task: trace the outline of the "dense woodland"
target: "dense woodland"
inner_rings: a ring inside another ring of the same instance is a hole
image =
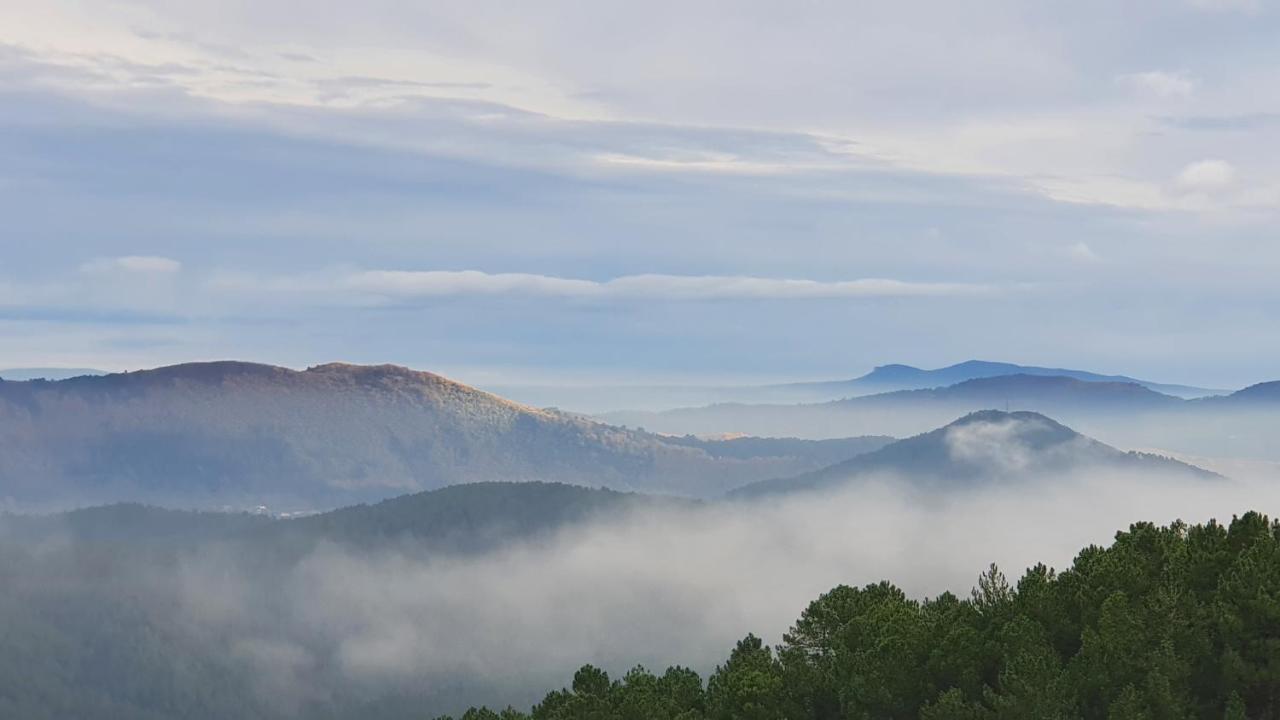
[[[1280,524],[1252,512],[1223,525],[1134,525],[1107,547],[1088,547],[1061,573],[1039,565],[1011,584],[994,566],[981,575],[970,598],[946,594],[921,602],[886,581],[860,588],[840,586],[813,601],[775,648],[749,635],[704,679],[692,669],[674,666],[659,675],[638,667],[616,679],[589,665],[528,711],[471,709],[463,719],[784,720],[843,718],[1280,718]],[[260,684],[261,667],[252,666],[222,634],[208,635],[181,612],[192,552],[234,558],[263,624],[239,630],[272,635],[293,610],[276,603],[298,561],[320,544],[357,548],[371,558],[393,547],[457,557],[540,538],[583,521],[599,522],[642,508],[680,509],[684,503],[563,485],[508,483],[456,487],[287,522],[249,515],[177,512],[126,504],[45,518],[5,518],[0,531],[0,718],[361,718],[422,720],[496,695],[497,684],[516,680],[492,677],[410,678],[400,686],[355,685],[337,668],[323,664],[309,669],[308,683],[327,689],[324,695],[276,703]],[[519,697],[539,697],[536,686]]]
[[[859,588],[840,586],[813,601],[775,649],[753,636],[744,637],[705,682],[689,668],[673,667],[658,675],[638,666],[617,680],[589,665],[577,671],[569,688],[552,692],[529,712],[471,709],[462,720],[583,720],[910,718],[972,720],[991,718],[1106,718],[1114,720],[1193,718],[1280,718],[1280,524],[1251,512],[1225,526],[1213,522],[1196,526],[1139,524],[1118,535],[1111,547],[1086,547],[1068,570],[1059,573],[1039,565],[1011,585],[994,565],[981,576],[969,599],[947,594],[920,602],[886,582]]]

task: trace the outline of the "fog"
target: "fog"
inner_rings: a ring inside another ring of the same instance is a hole
[[[802,405],[717,405],[660,412],[616,412],[599,415],[605,421],[667,434],[788,436],[810,439],[822,439],[868,435],[888,435],[903,438],[932,430],[970,412],[993,408],[1041,412],[1081,433],[1123,449],[1158,448],[1164,451],[1223,458],[1247,458],[1280,461],[1280,445],[1273,440],[1280,435],[1280,414],[1273,407],[1215,407],[1193,402],[1163,410],[1136,410],[1066,404],[985,401],[847,406],[836,403]]]
[[[281,707],[328,696],[337,681],[369,692],[426,693],[456,710],[460,703],[527,705],[568,682],[574,670],[588,661],[617,674],[639,663],[658,671],[671,664],[686,664],[705,674],[749,631],[775,643],[809,602],[838,583],[858,585],[888,579],[918,598],[949,591],[965,596],[985,566],[995,561],[1013,580],[1037,561],[1062,569],[1088,543],[1104,544],[1132,522],[1225,519],[1253,508],[1274,515],[1280,508],[1280,485],[1265,476],[1207,483],[1141,475],[1043,478],[939,496],[900,490],[904,484],[892,477],[842,493],[635,513],[566,530],[553,537],[467,558],[431,557],[409,546],[363,551],[323,543],[294,565],[264,575],[261,567],[218,551],[200,551],[183,557],[178,575],[178,620],[253,669],[258,693]]]

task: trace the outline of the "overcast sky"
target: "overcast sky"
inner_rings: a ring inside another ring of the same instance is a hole
[[[60,365],[128,369],[194,359],[237,358],[301,366],[331,360],[402,363],[475,382],[717,380],[849,377],[890,361],[935,367],[973,357],[1121,372],[1157,380],[1233,386],[1280,377],[1280,14],[1269,0],[1017,2],[484,2],[188,0],[0,1],[0,367]]]

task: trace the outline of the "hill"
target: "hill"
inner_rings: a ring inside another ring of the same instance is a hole
[[[436,684],[415,682],[407,690],[380,684],[372,695],[337,664],[305,669],[326,692],[277,705],[285,685],[260,684],[263,677],[278,678],[279,664],[303,651],[301,643],[267,645],[292,651],[258,657],[254,641],[230,640],[201,626],[235,609],[263,624],[241,630],[255,639],[281,633],[300,619],[287,609],[302,575],[327,577],[339,571],[322,563],[333,552],[349,553],[360,561],[387,562],[403,557],[461,565],[486,551],[551,537],[559,530],[637,510],[678,507],[696,503],[566,485],[530,482],[456,486],[298,519],[280,519],[243,513],[178,511],[132,504],[98,507],[47,516],[0,516],[0,624],[7,630],[0,654],[0,718],[266,718],[433,717],[424,707],[456,708],[462,696],[476,698],[487,679],[450,676]],[[334,652],[316,632],[297,641],[314,643],[307,652]]]
[[[919,390],[903,390],[822,403],[783,405],[724,404],[654,413],[619,412],[601,416],[605,421],[672,433],[742,433],[754,435],[792,434],[809,437],[879,433],[898,436],[912,435],[945,424],[959,415],[990,408],[1031,411],[1075,419],[1164,411],[1181,406],[1186,401],[1131,383],[1084,381],[1065,377],[1028,375],[1006,375],[965,381],[948,387]]]
[[[829,488],[856,481],[884,477],[933,488],[953,488],[979,482],[1023,480],[1045,475],[1088,470],[1144,471],[1209,479],[1218,475],[1170,458],[1141,453],[1125,452],[1085,436],[1039,413],[987,411],[971,413],[941,428],[887,445],[883,448],[801,476],[758,482],[733,491],[734,497],[753,497],[766,494]]]
[[[1063,377],[1088,382],[1134,384],[1168,395],[1189,398],[1221,394],[1227,391],[1172,384],[1157,383],[1121,375],[1108,375],[1072,369],[1031,366],[1000,362],[971,360],[942,368],[927,370],[900,364],[880,366],[864,376],[845,382],[846,386],[857,394],[879,393],[900,390],[938,388],[972,380],[1004,376],[1023,375]]]
[[[613,427],[577,416],[524,406],[437,375],[394,366],[321,365],[304,371],[242,362],[210,362],[59,381],[0,382],[0,497],[16,508],[54,508],[131,500],[187,507],[266,505],[286,509],[326,508],[466,482],[539,480],[698,496],[716,495],[749,481],[829,465],[830,448],[804,442],[719,452],[715,441],[671,441],[650,433]]]
[[[484,551],[512,542],[546,536],[568,526],[635,511],[694,506],[699,501],[533,481],[524,483],[484,482],[452,486],[295,518],[277,518],[261,513],[178,510],[133,503],[120,503],[46,515],[0,515],[0,538],[8,540],[85,543],[128,548],[131,554],[189,552],[210,544],[232,544],[257,557],[286,555],[295,559],[324,541],[354,547],[371,547],[408,542],[419,549],[450,554]]]
[[[1280,407],[1280,380],[1252,385],[1228,395],[1205,398],[1200,401],[1199,405],[1210,407],[1224,407],[1254,405],[1275,405]]]
[[[507,386],[492,388],[502,394],[539,406],[557,406],[594,414],[627,411],[657,412],[676,408],[728,403],[766,404],[817,403],[895,391],[938,388],[976,379],[1013,375],[1058,376],[1088,382],[1136,384],[1161,393],[1183,398],[1194,398],[1225,394],[1229,391],[1141,380],[1122,375],[1109,375],[1080,370],[1020,365],[1011,363],[970,360],[942,368],[927,370],[903,364],[890,364],[877,367],[867,374],[851,379],[731,386],[668,385]]]

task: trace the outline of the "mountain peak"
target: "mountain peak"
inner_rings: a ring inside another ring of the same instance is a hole
[[[1063,425],[1040,413],[1031,411],[1004,411],[996,409],[985,409],[972,412],[961,417],[950,423],[944,427],[960,427],[980,423],[1005,422],[1041,422],[1066,429]]]
[[[989,409],[972,412],[940,428],[892,443],[882,448],[811,473],[761,482],[742,488],[734,494],[743,496],[837,487],[853,481],[877,478],[896,478],[915,484],[936,487],[994,481],[1017,481],[1093,468],[1110,468],[1130,470],[1158,470],[1200,477],[1217,477],[1209,472],[1168,458],[1124,452],[1086,436],[1040,413],[1027,411],[1009,412]]]

